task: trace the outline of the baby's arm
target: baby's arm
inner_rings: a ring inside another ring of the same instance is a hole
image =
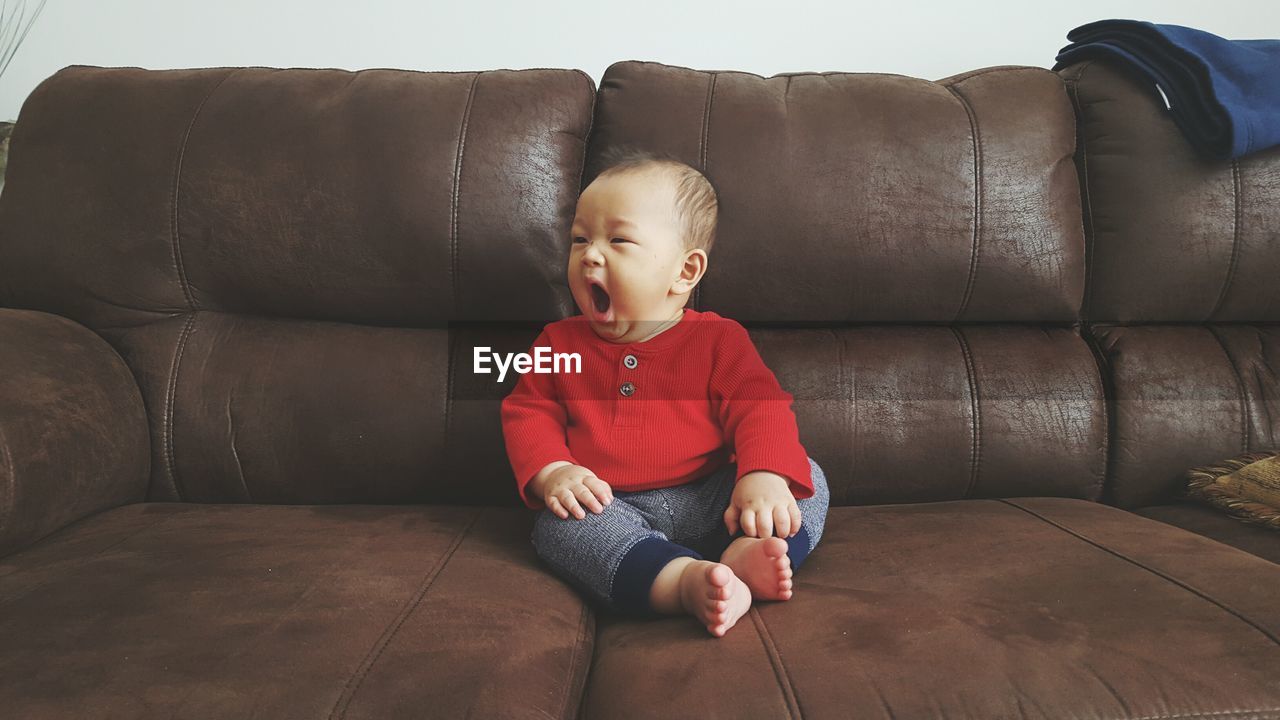
[[[513,391],[501,403],[501,420],[508,458],[517,482],[518,492],[528,508],[539,510],[546,506],[544,500],[545,483],[551,473],[563,465],[578,464],[567,446],[566,439],[567,412],[559,397],[551,374],[530,372],[521,374]],[[530,351],[539,346],[551,347],[545,328],[535,340]]]
[[[746,331],[740,324],[730,321],[712,370],[711,394],[727,444],[732,446],[737,456],[736,482],[749,473],[763,471],[773,473],[785,479],[794,497],[800,499],[811,497],[814,493],[808,456],[800,442],[797,423],[791,408],[793,396],[782,388],[773,373],[764,363]]]

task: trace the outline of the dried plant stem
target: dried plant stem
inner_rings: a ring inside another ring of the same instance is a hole
[[[31,17],[23,28],[23,23],[26,13],[26,0],[19,0],[11,12],[8,1],[4,0],[0,5],[0,75],[2,77],[9,63],[29,31],[31,26],[39,16],[48,0],[41,0]]]

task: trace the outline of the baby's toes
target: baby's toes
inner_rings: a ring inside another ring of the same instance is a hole
[[[723,601],[718,601],[709,607],[707,619],[709,623],[715,624],[725,621],[727,614],[727,602]]]
[[[706,570],[708,583],[707,597],[712,600],[728,600],[732,594],[731,580],[733,579],[733,573],[728,567],[722,564],[717,564]]]

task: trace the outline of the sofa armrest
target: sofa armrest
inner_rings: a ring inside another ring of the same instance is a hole
[[[37,311],[0,308],[0,558],[77,520],[103,510],[144,500],[150,471],[150,439],[143,400],[132,373],[116,351],[95,332],[65,317]]]

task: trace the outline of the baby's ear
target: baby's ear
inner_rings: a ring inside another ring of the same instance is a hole
[[[700,280],[705,273],[708,266],[708,258],[704,250],[699,249],[691,251],[687,254],[683,265],[681,269],[680,279],[690,281],[689,289],[691,290]]]
[[[689,279],[696,284],[707,271],[708,259],[706,250],[689,250],[689,255],[685,255],[685,264],[680,270],[680,275],[681,279]]]

